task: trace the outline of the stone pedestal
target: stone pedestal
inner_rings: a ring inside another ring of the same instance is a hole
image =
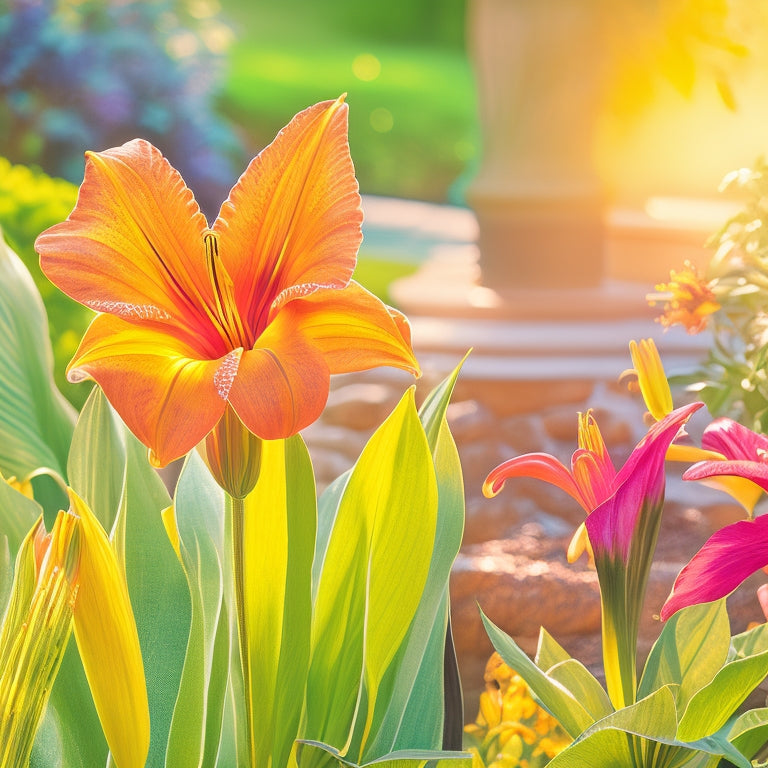
[[[476,73],[484,158],[479,173],[467,191],[467,200],[477,215],[480,228],[480,263],[483,284],[499,289],[510,287],[582,287],[599,285],[603,276],[603,192],[593,164],[592,149],[601,98],[602,18],[605,6],[600,0],[471,0],[469,7],[468,42]]]

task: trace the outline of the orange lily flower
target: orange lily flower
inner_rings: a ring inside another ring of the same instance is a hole
[[[329,375],[391,364],[419,375],[405,318],[351,280],[362,236],[360,198],[347,142],[347,107],[342,98],[303,110],[249,165],[210,227],[180,175],[149,142],[137,139],[104,152],[86,154],[85,176],[75,208],[66,221],[45,231],[35,242],[45,274],[68,295],[98,312],[68,368],[68,380],[95,379],[133,433],[148,446],[154,464],[161,466],[188,452],[221,423],[239,421],[252,434],[264,439],[288,438],[318,418],[328,398]]]

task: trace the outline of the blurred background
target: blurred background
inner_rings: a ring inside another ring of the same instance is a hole
[[[296,112],[315,102],[348,93],[351,150],[363,194],[480,208],[493,196],[525,195],[542,184],[557,193],[563,177],[575,174],[597,179],[600,210],[623,205],[643,209],[650,198],[715,198],[719,179],[733,168],[752,163],[766,148],[768,7],[748,0],[399,0],[365,3],[350,0],[284,0],[279,3],[255,0],[0,0],[0,222],[6,238],[39,277],[31,245],[38,232],[69,214],[83,170],[83,151],[107,149],[139,135],[152,141],[181,172],[211,221],[245,165]],[[364,244],[357,278],[388,300],[390,282],[413,271],[423,253],[410,259],[388,251],[380,238],[369,236]],[[88,315],[39,281],[51,319],[57,363],[70,357]],[[77,405],[86,395],[68,387],[59,376],[60,383]]]

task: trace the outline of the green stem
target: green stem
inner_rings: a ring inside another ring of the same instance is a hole
[[[227,507],[231,522],[231,548],[235,611],[237,627],[240,669],[242,674],[248,760],[248,768],[255,768],[253,717],[251,695],[251,672],[245,609],[245,577],[244,558],[245,508],[243,499],[235,498],[226,493]]]

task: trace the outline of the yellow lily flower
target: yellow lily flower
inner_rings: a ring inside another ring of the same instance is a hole
[[[72,628],[100,722],[117,768],[144,768],[149,747],[149,715],[145,679],[139,642],[126,584],[108,537],[90,508],[69,488],[70,510],[59,512],[51,533],[47,534],[41,518],[23,542],[18,556],[11,600],[0,634],[0,766],[27,766],[33,741]]]

